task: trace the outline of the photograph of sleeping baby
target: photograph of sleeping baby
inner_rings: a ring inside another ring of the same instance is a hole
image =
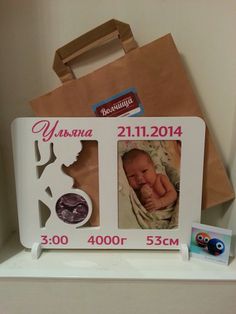
[[[119,195],[119,202],[118,206],[119,216],[119,228],[128,229],[172,229],[178,227],[179,201],[180,173],[181,141],[146,141],[118,141],[118,147],[119,161],[118,165]]]

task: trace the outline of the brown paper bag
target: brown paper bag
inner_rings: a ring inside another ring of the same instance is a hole
[[[95,115],[91,106],[115,95],[128,88],[135,87],[139,98],[144,108],[144,116],[196,116],[203,117],[198,101],[194,93],[171,35],[169,34],[142,47],[138,48],[134,39],[129,25],[115,20],[111,20],[106,23],[85,34],[64,46],[56,51],[53,67],[63,84],[53,91],[32,101],[31,105],[37,116],[89,117]],[[206,138],[203,192],[203,209],[234,199],[234,192],[219,154],[215,147],[207,129]],[[118,37],[125,52],[124,56],[77,80],[71,69],[71,63],[88,51]],[[89,194],[94,192],[94,188],[98,190],[98,177],[97,164],[89,165],[89,169],[93,169],[94,175],[91,187],[86,181],[85,188]],[[83,170],[76,169],[71,171],[75,178],[80,176]],[[96,209],[99,201],[95,199]],[[99,220],[95,218],[95,225]],[[98,159],[94,158],[93,163]]]

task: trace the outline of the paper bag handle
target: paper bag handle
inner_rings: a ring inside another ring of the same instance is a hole
[[[65,82],[76,78],[70,66],[71,62],[76,59],[81,55],[96,47],[98,47],[116,38],[119,38],[124,51],[126,53],[138,47],[134,39],[131,29],[129,25],[118,20],[112,19],[105,23],[86,33],[58,49],[56,51],[54,59],[53,68],[56,73],[62,82]]]

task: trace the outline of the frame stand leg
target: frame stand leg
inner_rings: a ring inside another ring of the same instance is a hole
[[[186,243],[182,243],[180,247],[180,251],[182,259],[182,260],[187,261],[189,260],[189,249],[187,244]]]
[[[42,248],[40,243],[35,242],[32,247],[31,250],[31,255],[33,259],[38,259],[40,256],[42,252]]]

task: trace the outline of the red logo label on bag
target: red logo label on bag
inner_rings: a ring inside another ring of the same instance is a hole
[[[142,105],[141,105],[136,92],[134,89],[129,89],[124,92],[114,96],[111,98],[93,106],[93,109],[97,117],[119,117],[139,115],[143,112]]]

